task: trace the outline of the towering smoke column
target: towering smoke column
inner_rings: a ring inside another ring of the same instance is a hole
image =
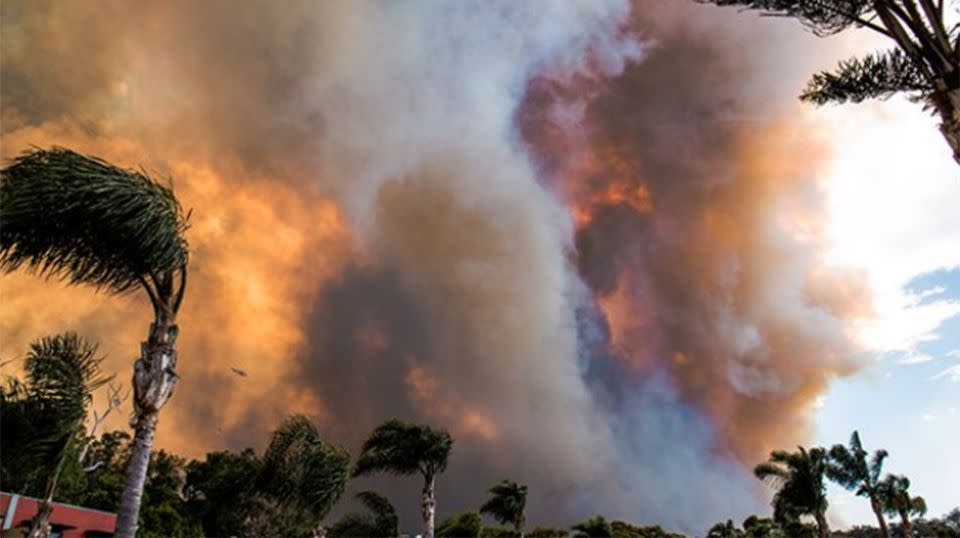
[[[577,221],[576,244],[578,270],[597,302],[599,323],[607,328],[601,347],[642,378],[663,375],[682,401],[703,413],[711,422],[717,452],[730,451],[746,463],[760,461],[771,448],[787,446],[806,435],[809,405],[832,377],[853,371],[855,350],[846,336],[844,321],[866,313],[867,295],[854,274],[822,267],[821,199],[813,163],[824,152],[798,118],[779,118],[771,106],[747,98],[750,81],[738,68],[743,44],[720,44],[693,21],[652,23],[637,15],[653,42],[642,63],[633,64],[608,84],[567,84],[545,77],[534,84],[520,118],[527,139],[549,179],[570,200]],[[619,387],[622,372],[610,376],[599,368],[590,378]],[[571,110],[580,111],[578,124],[571,126]]]
[[[440,514],[476,507],[490,483],[508,477],[531,485],[529,521],[562,524],[597,513],[700,532],[712,521],[763,509],[746,468],[771,448],[802,440],[810,402],[831,377],[851,369],[842,321],[858,313],[862,293],[847,276],[821,267],[816,159],[821,153],[801,120],[773,108],[759,112],[718,34],[678,24],[665,3],[646,13],[621,1],[503,2],[286,2],[282,11],[267,3],[117,2],[108,21],[82,4],[4,4],[4,157],[33,144],[65,144],[126,164],[146,163],[174,176],[186,205],[194,208],[194,274],[183,320],[183,380],[161,422],[160,444],[195,455],[211,449],[261,443],[283,413],[315,414],[328,436],[353,450],[377,423],[393,415],[449,428],[457,439],[450,468],[439,484]],[[68,292],[18,274],[3,280],[4,353],[17,351],[42,332],[75,328],[103,341],[121,378],[144,327],[132,317],[144,306],[123,298],[89,302],[89,289]],[[416,521],[417,500],[409,480],[377,483],[399,505],[405,526]],[[232,365],[249,371],[248,379],[228,373]],[[768,115],[766,123],[733,121]]]

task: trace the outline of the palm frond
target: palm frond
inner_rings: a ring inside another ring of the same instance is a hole
[[[801,100],[821,105],[831,102],[860,102],[867,99],[877,98],[884,99],[901,92],[918,92],[925,93],[931,90],[914,63],[899,48],[888,51],[869,55],[862,58],[856,58],[842,61],[835,72],[822,72],[814,75],[800,96]]]
[[[881,501],[884,511],[889,515],[896,515],[902,512],[919,515],[923,515],[926,511],[926,503],[922,497],[911,497],[909,490],[910,486],[910,480],[905,476],[888,474],[883,481],[878,484],[878,496]]]
[[[25,360],[26,381],[9,380],[3,391],[2,405],[3,411],[0,415],[2,425],[3,469],[34,470],[30,475],[38,479],[50,475],[69,447],[72,440],[78,436],[94,391],[112,378],[101,374],[100,367],[103,358],[97,355],[97,346],[88,343],[73,332],[42,338],[32,343]]]
[[[363,444],[361,452],[353,471],[353,476],[359,476],[382,472],[401,475],[407,475],[419,472],[426,475],[435,475],[444,471],[454,441],[446,430],[436,430],[426,425],[410,424],[394,419],[386,422],[377,427]]]
[[[84,156],[70,150],[55,147],[47,150],[37,149],[24,153],[0,172],[0,269],[10,272],[24,265],[41,276],[62,278],[73,284],[88,284],[117,293],[128,291],[151,276],[180,270],[187,264],[187,243],[183,236],[188,220],[172,190],[141,172],[119,168],[94,157]]]
[[[330,538],[369,538],[394,535],[381,535],[375,521],[367,515],[354,513],[350,513],[342,517],[326,529],[326,535]]]
[[[881,473],[882,473],[883,463],[888,456],[888,451],[881,449],[876,451],[875,451],[869,462],[869,468],[870,482],[875,485],[879,482]]]
[[[295,415],[286,419],[273,434],[264,455],[260,475],[257,481],[259,488],[284,505],[296,505],[309,512],[317,519],[321,519],[342,495],[346,487],[349,467],[349,455],[344,449],[324,444],[316,426],[304,415]]]
[[[361,491],[354,496],[369,510],[378,518],[383,517],[395,516],[396,512],[391,502],[384,496],[372,491]]]
[[[910,506],[909,510],[911,514],[918,516],[922,516],[926,514],[927,510],[927,506],[924,497],[917,496],[910,499]]]
[[[501,524],[511,524],[518,527],[523,525],[527,487],[510,480],[504,480],[489,489],[491,496],[480,508],[480,513],[490,515]]]

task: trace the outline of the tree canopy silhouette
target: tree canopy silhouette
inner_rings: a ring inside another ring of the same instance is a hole
[[[902,92],[933,110],[940,120],[940,130],[956,162],[960,165],[960,23],[948,29],[945,22],[944,0],[697,0],[704,3],[758,10],[768,15],[794,18],[818,36],[828,36],[852,28],[865,28],[884,36],[893,42],[894,48],[843,61],[832,71],[815,74],[800,95],[802,100],[820,105],[831,102],[858,102],[873,98],[883,99]]]

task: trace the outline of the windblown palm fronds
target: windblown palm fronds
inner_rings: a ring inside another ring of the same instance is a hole
[[[0,191],[0,268],[9,272],[23,265],[44,276],[62,277],[73,284],[88,284],[115,292],[127,291],[160,275],[184,267],[187,261],[187,245],[182,235],[187,227],[187,217],[170,189],[141,172],[119,168],[96,158],[84,156],[63,148],[28,151],[3,170]]]

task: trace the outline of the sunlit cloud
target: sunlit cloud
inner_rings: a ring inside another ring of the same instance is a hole
[[[960,365],[955,365],[944,370],[935,375],[930,379],[934,380],[942,380],[955,383],[960,383]]]

